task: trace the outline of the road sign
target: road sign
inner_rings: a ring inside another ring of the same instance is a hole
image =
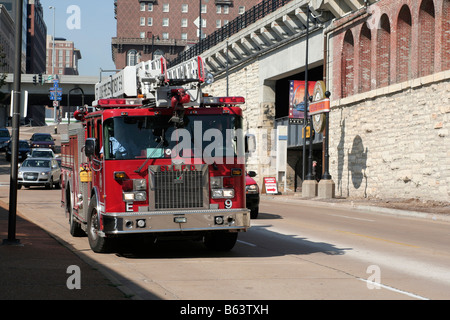
[[[264,179],[264,183],[266,194],[278,194],[278,191],[276,179],[275,177],[265,177]]]

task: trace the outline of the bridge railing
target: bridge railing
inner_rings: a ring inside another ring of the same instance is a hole
[[[178,57],[168,62],[168,67],[181,63],[201,54],[205,51],[224,41],[229,37],[268,15],[292,0],[265,0],[256,5],[221,28],[212,33],[193,46],[179,54]]]

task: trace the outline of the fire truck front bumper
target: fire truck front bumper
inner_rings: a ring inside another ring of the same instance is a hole
[[[235,209],[223,210],[219,209],[197,210],[188,211],[184,210],[137,212],[109,213],[101,215],[103,230],[103,234],[121,234],[142,233],[165,232],[210,231],[218,230],[229,231],[246,231],[250,226],[250,211],[244,207],[240,209]]]

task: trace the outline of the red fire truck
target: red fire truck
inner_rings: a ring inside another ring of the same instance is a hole
[[[62,204],[69,220],[70,232],[73,236],[83,236],[87,234],[90,246],[95,253],[112,251],[119,240],[137,234],[148,237],[152,240],[177,237],[202,240],[207,247],[217,250],[229,250],[234,247],[239,232],[246,231],[250,226],[250,215],[245,202],[245,144],[242,126],[242,111],[238,105],[244,103],[244,97],[210,97],[201,92],[208,79],[201,56],[188,61],[167,70],[165,58],[160,58],[128,67],[96,85],[96,99],[91,106],[77,111],[74,116],[79,122],[71,123],[67,135],[62,138]]]

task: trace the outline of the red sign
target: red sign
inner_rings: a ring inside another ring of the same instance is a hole
[[[311,102],[309,105],[309,115],[312,115],[320,113],[329,112],[330,110],[330,101],[329,99],[326,99],[315,102]]]
[[[289,119],[304,119],[304,110],[305,88],[305,81],[295,80],[290,80],[289,104]],[[310,97],[314,91],[315,81],[308,81],[308,93]]]
[[[264,180],[265,190],[267,194],[277,194],[278,192],[277,184],[276,179],[275,177],[265,177]]]

